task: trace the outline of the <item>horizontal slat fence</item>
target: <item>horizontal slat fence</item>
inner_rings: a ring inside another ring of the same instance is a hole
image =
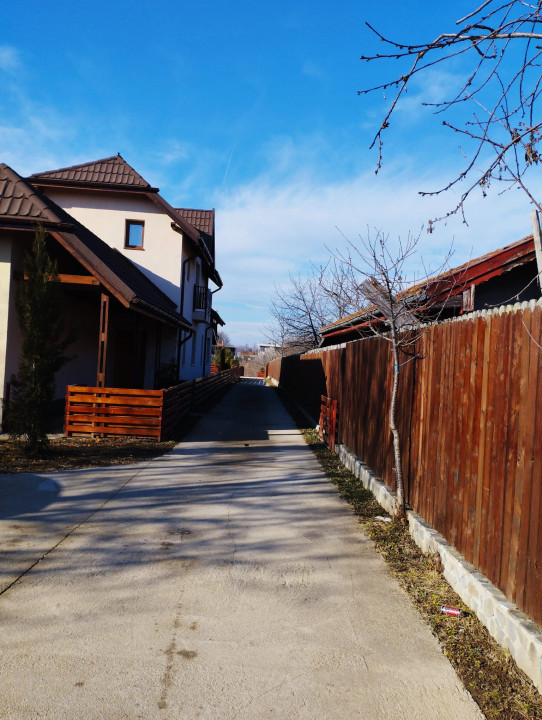
[[[115,437],[124,436],[133,436],[164,440],[172,436],[180,421],[193,410],[201,409],[208,402],[224,387],[237,381],[243,374],[243,367],[223,371],[209,377],[186,382],[163,390],[147,390],[74,386],[68,386],[66,390],[65,420],[64,429],[66,435],[90,435]]]
[[[403,450],[403,470],[409,504],[525,612],[542,625],[542,306],[530,306],[478,314],[426,328],[401,361],[397,418]],[[339,401],[339,442],[343,443],[395,489],[392,444],[388,420],[393,371],[390,344],[384,338],[367,338],[336,349],[275,360],[268,367],[268,374],[277,380],[316,418],[321,394]]]

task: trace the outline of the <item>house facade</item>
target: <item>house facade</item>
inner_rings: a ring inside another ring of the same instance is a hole
[[[57,375],[57,394],[62,398],[66,384],[151,388],[209,375],[211,350],[217,323],[224,324],[212,306],[212,293],[223,285],[215,264],[214,210],[174,209],[120,156],[23,177],[7,166],[0,164],[0,392],[3,399],[9,398],[9,380],[17,369],[21,340],[15,309],[16,284],[23,281],[24,254],[30,249],[38,222],[46,229],[49,254],[57,261],[63,293],[63,321],[76,339],[67,352],[71,359]]]

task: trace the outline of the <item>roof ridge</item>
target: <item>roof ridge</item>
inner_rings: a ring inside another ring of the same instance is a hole
[[[114,160],[119,157],[124,160],[119,152],[118,154],[105,158],[92,161],[88,161],[84,163],[78,163],[68,166],[48,171],[44,171],[39,173],[34,173],[28,177],[30,178],[39,177],[42,175],[46,175],[54,173],[63,172],[96,164],[100,163],[109,162]]]
[[[148,181],[139,173],[118,153],[118,155],[33,174],[26,179],[37,184],[59,184],[67,186],[99,187],[104,188],[111,187],[150,192],[158,192],[158,188],[152,187]]]

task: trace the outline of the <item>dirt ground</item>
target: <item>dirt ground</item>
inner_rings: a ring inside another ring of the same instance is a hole
[[[48,450],[38,457],[29,457],[22,442],[14,439],[7,435],[1,435],[0,440],[0,473],[45,472],[133,463],[156,457],[172,449],[176,445],[174,441],[160,442],[138,438],[131,439],[72,437],[57,435],[51,437]]]

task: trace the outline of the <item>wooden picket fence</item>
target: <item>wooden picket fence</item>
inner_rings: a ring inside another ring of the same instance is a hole
[[[243,374],[243,367],[229,369],[208,377],[186,382],[163,390],[150,390],[77,386],[67,386],[66,397],[64,431],[67,436],[76,435],[90,435],[104,437],[132,436],[149,438],[162,441],[172,437],[181,420],[194,410],[202,409],[223,387],[238,381]]]

